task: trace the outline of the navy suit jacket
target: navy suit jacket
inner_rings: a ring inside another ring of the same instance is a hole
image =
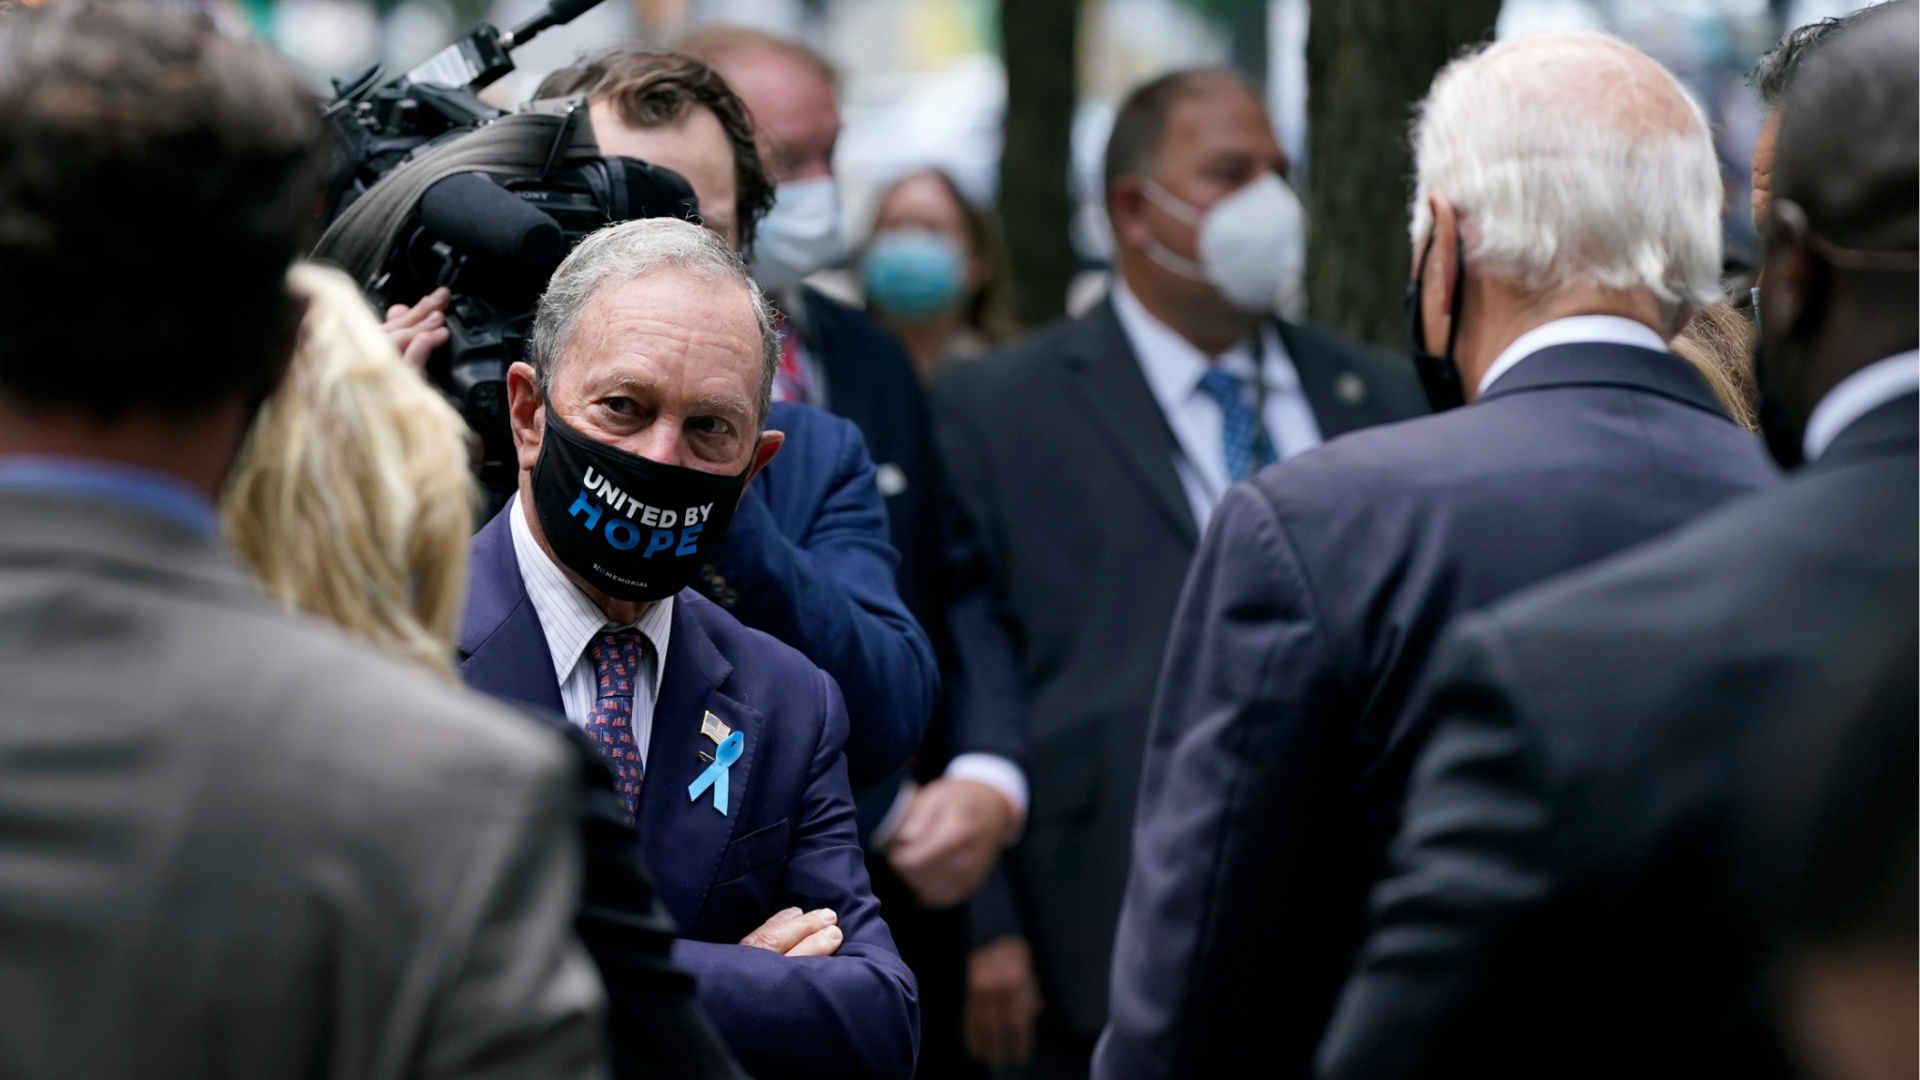
[[[1167,655],[1147,748],[1132,871],[1114,955],[1111,1020],[1094,1069],[1104,1080],[1241,1075],[1304,1076],[1358,940],[1366,889],[1378,876],[1400,789],[1361,783],[1377,762],[1438,633],[1455,615],[1660,534],[1776,478],[1758,440],[1731,423],[1694,369],[1672,354],[1619,345],[1579,344],[1542,349],[1509,371],[1470,406],[1355,434],[1265,470],[1229,493],[1213,520],[1186,584]]]
[[[901,597],[894,575],[900,558],[888,539],[888,516],[861,433],[853,423],[805,404],[775,403],[766,426],[786,433],[786,444],[747,489],[702,590],[742,622],[794,647],[834,678],[844,695],[851,724],[846,749],[851,786],[858,791],[882,782],[899,770],[922,739],[940,683],[932,646]]]
[[[796,651],[738,622],[693,590],[676,597],[671,640],[661,678],[636,828],[644,861],[658,883],[660,897],[684,933],[671,958],[697,978],[699,1000],[747,1071],[759,1076],[905,1079],[912,1074],[918,1037],[917,986],[896,950],[868,885],[841,748],[848,731],[845,712],[835,683]],[[512,502],[473,541],[472,584],[461,643],[460,674],[473,689],[558,712],[563,708],[543,630],[519,574],[507,518]],[[736,943],[775,913],[790,906],[834,909],[845,941],[833,957],[791,958]],[[708,711],[745,736],[743,753],[730,772],[730,815],[717,813],[710,794],[690,801],[686,790],[708,764],[698,754],[714,750],[699,728]]]

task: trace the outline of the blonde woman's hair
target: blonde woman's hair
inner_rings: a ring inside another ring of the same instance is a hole
[[[456,411],[399,354],[353,281],[339,270],[301,263],[289,270],[289,289],[309,301],[297,350],[284,383],[264,407],[240,455],[223,498],[224,527],[233,552],[254,571],[266,593],[283,607],[320,616],[385,649],[452,677],[452,655],[464,600],[467,554],[478,493],[470,473],[467,427]]]
[[[1670,349],[1693,364],[1735,421],[1750,432],[1758,433],[1758,395],[1752,356],[1757,334],[1749,317],[1723,300],[1700,309],[1678,335],[1668,344]]]

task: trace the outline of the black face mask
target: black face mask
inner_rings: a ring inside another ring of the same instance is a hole
[[[1783,469],[1791,470],[1803,463],[1805,420],[1789,403],[1783,387],[1783,366],[1794,345],[1784,342],[1770,342],[1764,336],[1756,343],[1754,369],[1758,399],[1757,418],[1765,444],[1770,454]]]
[[[627,601],[655,601],[673,594],[694,581],[722,543],[749,474],[724,475],[659,463],[593,440],[570,428],[548,407],[543,443],[531,477],[535,510],[549,545],[559,562],[608,596]]]
[[[1404,300],[1410,351],[1419,379],[1430,405],[1435,412],[1444,411],[1466,404],[1454,355],[1460,323],[1464,273],[1464,244],[1456,233],[1456,272],[1450,309],[1450,323],[1444,355],[1435,355],[1427,350],[1421,313],[1421,295],[1426,265],[1435,237],[1431,230],[1417,266],[1415,279],[1407,285]]]
[[[1791,470],[1803,464],[1806,415],[1792,404],[1788,387],[1801,380],[1812,364],[1817,330],[1825,321],[1830,274],[1824,260],[1814,260],[1800,308],[1791,316],[1765,319],[1765,329],[1756,335],[1753,364],[1758,401],[1757,418],[1768,452],[1783,469]],[[1755,290],[1756,323],[1760,321],[1759,289]]]

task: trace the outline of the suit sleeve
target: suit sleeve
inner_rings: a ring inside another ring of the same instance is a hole
[[[426,972],[443,963],[448,976],[433,998],[422,1045],[415,1048],[386,1047],[379,1075],[468,1080],[530,1076],[581,1078],[607,1076],[603,992],[592,961],[573,933],[574,917],[581,898],[582,860],[576,817],[577,781],[556,751],[550,767],[539,770],[518,791],[504,790],[499,814],[473,825],[481,839],[448,917],[438,950],[429,949],[416,968]]]
[[[875,482],[875,468],[856,432],[849,423],[828,494],[802,536],[784,535],[758,484],[748,488],[714,565],[738,595],[730,610],[739,620],[794,647],[833,677],[843,691],[852,726],[845,749],[852,786],[861,790],[889,778],[908,760],[925,731],[939,682],[932,646],[900,598],[894,576],[898,556],[890,544],[885,506]]]
[[[789,958],[756,947],[685,941],[676,942],[674,958],[697,973],[700,999],[751,1075],[800,1078],[906,1080],[913,1074],[919,1036],[919,1006],[915,979],[899,956],[870,888],[856,834],[854,808],[839,747],[846,731],[846,714],[837,689],[823,674],[817,683],[825,716],[811,762],[811,775],[789,851],[785,882],[775,908],[834,909],[845,940],[834,956]]]
[[[1024,678],[1019,659],[1017,626],[996,570],[996,548],[990,470],[978,451],[981,441],[966,419],[969,407],[959,389],[961,380],[950,375],[934,383],[928,398],[937,442],[949,482],[949,512],[955,515],[970,559],[979,561],[977,585],[948,614],[964,670],[954,689],[953,753],[998,753],[1024,768],[1030,747]],[[969,941],[976,946],[1004,937],[1024,936],[1024,927],[1008,862],[1003,858],[968,904]],[[971,647],[978,659],[965,655]]]
[[[1495,1075],[1492,1057],[1519,1041],[1514,1025],[1527,1026],[1519,1002],[1498,1021],[1489,1007],[1490,974],[1503,967],[1498,955],[1510,952],[1523,917],[1558,888],[1547,854],[1549,803],[1539,749],[1522,722],[1498,639],[1481,620],[1468,615],[1443,638],[1426,681],[1412,703],[1417,728],[1432,731],[1412,770],[1400,831],[1391,848],[1391,870],[1372,893],[1373,931],[1358,956],[1318,1055],[1319,1076],[1342,1079],[1426,1075]],[[1523,1075],[1539,1063],[1535,1061],[1511,1074]]]
[[[1281,1062],[1283,1073],[1307,1067],[1338,971],[1325,972],[1324,939],[1342,928],[1319,907],[1326,884],[1310,868],[1322,861],[1333,768],[1326,717],[1340,706],[1340,685],[1300,557],[1265,493],[1241,484],[1223,499],[1192,567],[1176,614],[1149,732],[1129,879],[1113,955],[1110,1025],[1096,1055],[1094,1075],[1110,1080],[1251,1074]]]

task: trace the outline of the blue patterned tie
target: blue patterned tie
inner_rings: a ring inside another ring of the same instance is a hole
[[[1222,417],[1222,436],[1224,455],[1230,483],[1238,483],[1252,472],[1277,460],[1273,445],[1258,415],[1248,406],[1243,393],[1243,380],[1220,367],[1210,367],[1197,386],[1218,404]]]
[[[644,656],[644,641],[636,630],[602,631],[588,647],[595,674],[595,701],[587,721],[586,731],[598,745],[613,773],[616,789],[626,806],[630,817],[636,816],[644,769],[631,722],[634,690]]]

